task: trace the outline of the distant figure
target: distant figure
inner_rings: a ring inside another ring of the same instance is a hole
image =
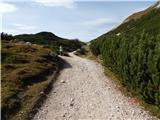
[[[63,53],[63,47],[61,46],[59,48],[60,54],[62,57]]]

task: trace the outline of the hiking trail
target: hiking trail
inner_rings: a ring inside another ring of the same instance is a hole
[[[102,66],[98,63],[87,59],[79,57],[70,52],[70,57],[60,57],[68,63],[64,67],[59,76],[53,86],[53,89],[49,95],[47,99],[33,119],[36,120],[93,120],[151,120],[153,119],[147,112],[143,110],[141,106],[140,106],[132,100],[132,98],[124,96],[120,91],[112,80],[105,76]]]

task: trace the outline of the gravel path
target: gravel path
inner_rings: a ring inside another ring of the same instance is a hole
[[[69,63],[65,67],[61,72],[56,83],[54,84],[52,92],[48,96],[48,98],[37,114],[35,115],[34,120],[151,120],[154,119],[150,117],[147,112],[137,105],[132,98],[125,97],[117,88],[115,84],[108,78],[104,75],[102,67],[97,63],[93,61],[81,58],[76,56],[71,53],[71,57],[61,57]]]

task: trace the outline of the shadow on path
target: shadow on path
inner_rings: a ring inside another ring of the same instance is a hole
[[[60,57],[59,58],[59,68],[60,70],[68,68],[72,68],[71,64],[67,62],[67,61]]]
[[[57,79],[59,75],[61,70],[68,68],[72,68],[72,67],[67,61],[60,57],[58,57],[58,63],[59,63],[58,67],[58,71],[54,71],[52,75],[47,77],[49,78],[47,79],[52,79],[49,81],[51,81],[44,91],[41,92],[40,95],[32,109],[28,114],[27,116],[27,120],[33,120],[33,119],[36,114],[40,109],[45,101],[48,97],[48,96],[50,93],[50,92],[54,90],[54,83]]]

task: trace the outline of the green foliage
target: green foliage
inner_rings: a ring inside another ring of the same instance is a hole
[[[2,31],[1,36],[2,41],[3,40],[8,40],[6,41],[13,40],[13,36],[6,33],[3,33]]]
[[[88,51],[83,47],[79,49],[74,53],[79,56],[81,55],[85,55]]]
[[[39,32],[41,33],[33,34],[26,34],[18,35],[14,36],[15,39],[19,41],[31,42],[32,43],[45,45],[52,49],[53,50],[58,52],[60,44],[62,46],[63,46],[64,51],[67,52],[71,52],[76,50],[82,46],[83,44],[84,46],[84,43],[76,39],[72,40],[61,38],[57,36],[50,32]]]
[[[160,20],[160,10],[158,9],[152,11],[148,14],[135,21],[131,21],[123,24],[116,29],[108,33],[101,36],[95,40],[94,39],[91,43],[90,48],[94,55],[99,56],[97,55],[102,55],[102,58],[105,66],[122,78],[121,81],[123,85],[127,86],[130,90],[135,92],[136,93],[147,103],[154,105],[158,107],[160,112]],[[121,33],[118,36],[117,33]]]

